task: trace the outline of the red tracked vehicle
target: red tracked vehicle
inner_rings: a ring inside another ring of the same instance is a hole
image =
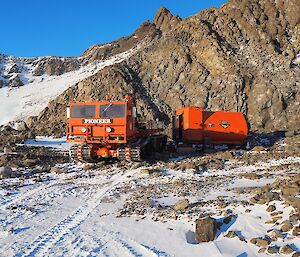
[[[70,152],[70,157],[74,160],[85,162],[96,162],[103,158],[107,159],[113,157],[123,160],[134,161],[139,161],[146,158],[151,155],[153,151],[159,152],[163,150],[167,140],[167,137],[161,133],[163,129],[158,127],[156,122],[145,124],[137,122],[137,116],[135,104],[131,96],[126,96],[124,101],[113,101],[108,99],[101,102],[71,102],[67,110],[67,123],[66,132],[67,142],[72,142],[79,143],[71,147]]]
[[[122,160],[135,161],[139,161],[151,156],[153,152],[159,152],[164,150],[167,140],[166,135],[162,134],[163,129],[158,127],[156,122],[146,124],[138,122],[135,104],[131,96],[126,96],[124,101],[113,101],[108,99],[101,102],[72,102],[67,110],[67,115],[68,119],[66,128],[67,142],[72,142],[79,143],[71,147],[70,152],[71,158],[78,161],[87,162],[96,162],[103,158],[109,158],[114,157]],[[242,113],[238,112],[212,111],[205,111],[199,107],[190,106],[177,110],[173,119],[173,139],[177,145],[185,146],[198,145],[216,145],[220,144],[235,145],[243,145],[246,141],[248,130],[247,124],[245,118]]]

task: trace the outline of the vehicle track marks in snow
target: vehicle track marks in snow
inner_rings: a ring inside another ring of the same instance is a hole
[[[78,208],[64,219],[49,229],[44,233],[40,235],[31,243],[25,247],[18,253],[14,256],[44,256],[48,251],[52,247],[58,242],[65,238],[68,234],[78,227],[89,215],[100,203],[103,197],[112,189],[119,184],[130,179],[133,174],[137,172],[136,170],[133,170],[124,174],[117,174],[113,176],[107,185],[102,188],[96,193],[94,197]]]
[[[54,185],[58,183],[57,181],[52,181],[45,185],[38,186],[26,192],[22,192],[17,193],[15,197],[9,198],[9,199],[2,203],[1,202],[0,210],[3,210],[10,206],[16,205],[23,202],[25,199],[29,198],[42,190],[45,190]]]

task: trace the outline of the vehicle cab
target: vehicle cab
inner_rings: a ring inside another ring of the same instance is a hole
[[[125,144],[130,137],[135,134],[136,130],[135,124],[136,116],[136,108],[131,96],[126,96],[124,101],[114,101],[107,99],[106,101],[96,102],[71,102],[69,107],[67,109],[67,126],[66,128],[67,142],[103,143],[112,144]]]

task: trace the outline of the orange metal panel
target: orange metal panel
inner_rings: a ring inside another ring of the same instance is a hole
[[[243,144],[246,139],[248,133],[248,129],[246,121],[242,113],[238,112],[232,112],[216,111],[207,118],[204,123],[204,136],[211,139],[213,143],[217,143],[222,144],[222,143],[231,144]]]
[[[204,111],[199,107],[188,106],[190,107],[185,107],[176,111],[176,117],[174,127],[176,131],[178,140],[184,143],[203,143],[204,139],[208,139],[211,143],[216,144],[243,144],[245,141],[248,133],[248,129],[246,121],[242,113],[238,112],[212,111]]]

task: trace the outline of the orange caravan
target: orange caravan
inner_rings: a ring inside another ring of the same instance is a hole
[[[162,128],[158,127],[158,124],[138,123],[135,104],[131,96],[126,96],[123,101],[113,101],[109,99],[98,102],[71,102],[67,110],[67,123],[66,132],[67,142],[73,142],[78,143],[70,148],[70,157],[75,160],[90,162],[95,162],[102,158],[106,158],[115,157],[120,159],[137,161],[151,155],[152,151],[161,151],[166,143],[167,139],[165,135],[161,134]]]
[[[175,117],[173,117],[173,138],[177,143],[190,144],[217,144],[242,145],[245,143],[248,132],[247,123],[244,116],[241,112],[210,111],[206,111],[199,107],[188,106],[190,107],[185,107],[176,111]]]

